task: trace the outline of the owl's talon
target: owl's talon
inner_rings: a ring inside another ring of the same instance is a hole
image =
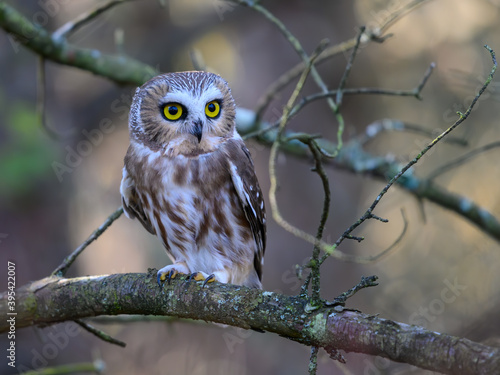
[[[174,279],[179,272],[176,269],[172,268],[172,269],[164,271],[160,270],[157,274],[157,282],[160,287],[161,288],[166,280],[169,286],[172,279]]]
[[[162,288],[163,284],[162,276],[164,276],[160,273],[158,273],[157,276],[157,282],[160,288]]]
[[[206,284],[210,282],[214,282],[216,279],[214,274],[211,274],[207,277],[206,277],[202,286],[203,287],[205,287]]]
[[[173,269],[172,268],[166,277],[166,279],[168,283],[168,285],[170,285],[171,279],[175,278],[178,273],[177,270]]]

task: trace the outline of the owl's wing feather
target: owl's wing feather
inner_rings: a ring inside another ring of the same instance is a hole
[[[254,258],[254,266],[260,281],[262,277],[262,268],[266,242],[266,228],[265,221],[266,221],[263,197],[255,172],[251,155],[241,139],[234,141],[233,147],[229,148],[230,153],[235,153],[229,157],[229,165],[232,181],[247,219],[250,225],[257,247],[257,251]]]
[[[140,221],[146,230],[152,234],[157,234],[154,228],[144,211],[132,178],[128,173],[128,172],[125,166],[123,169],[123,175],[120,188],[120,192],[122,197],[122,205],[124,209],[125,214],[131,219],[136,218]]]

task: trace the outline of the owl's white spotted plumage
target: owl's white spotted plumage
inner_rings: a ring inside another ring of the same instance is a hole
[[[129,117],[130,145],[126,154],[120,191],[125,212],[129,218],[137,218],[149,232],[159,237],[173,263],[157,271],[159,280],[169,279],[179,273],[192,274],[196,280],[204,279],[261,288],[262,269],[266,238],[266,222],[263,196],[256,177],[250,153],[235,128],[235,104],[228,85],[220,76],[205,72],[182,72],[159,75],[136,90]]]

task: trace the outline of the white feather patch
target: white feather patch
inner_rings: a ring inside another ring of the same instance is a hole
[[[229,161],[230,167],[231,177],[236,190],[238,195],[240,199],[243,203],[245,202],[249,205],[252,210],[254,217],[258,217],[255,210],[251,204],[251,201],[249,196],[244,187],[243,182],[241,178],[238,173],[237,168],[231,161]]]

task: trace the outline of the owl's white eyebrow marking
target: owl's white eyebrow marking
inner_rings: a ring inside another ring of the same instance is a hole
[[[193,103],[195,101],[199,101],[199,104],[203,106],[210,101],[218,99],[218,100],[222,100],[223,96],[220,90],[216,87],[209,87],[203,92],[199,94],[194,93],[189,90],[185,91],[181,91],[175,90],[168,92],[162,99],[164,103],[173,102],[179,102],[187,107],[189,103]]]

